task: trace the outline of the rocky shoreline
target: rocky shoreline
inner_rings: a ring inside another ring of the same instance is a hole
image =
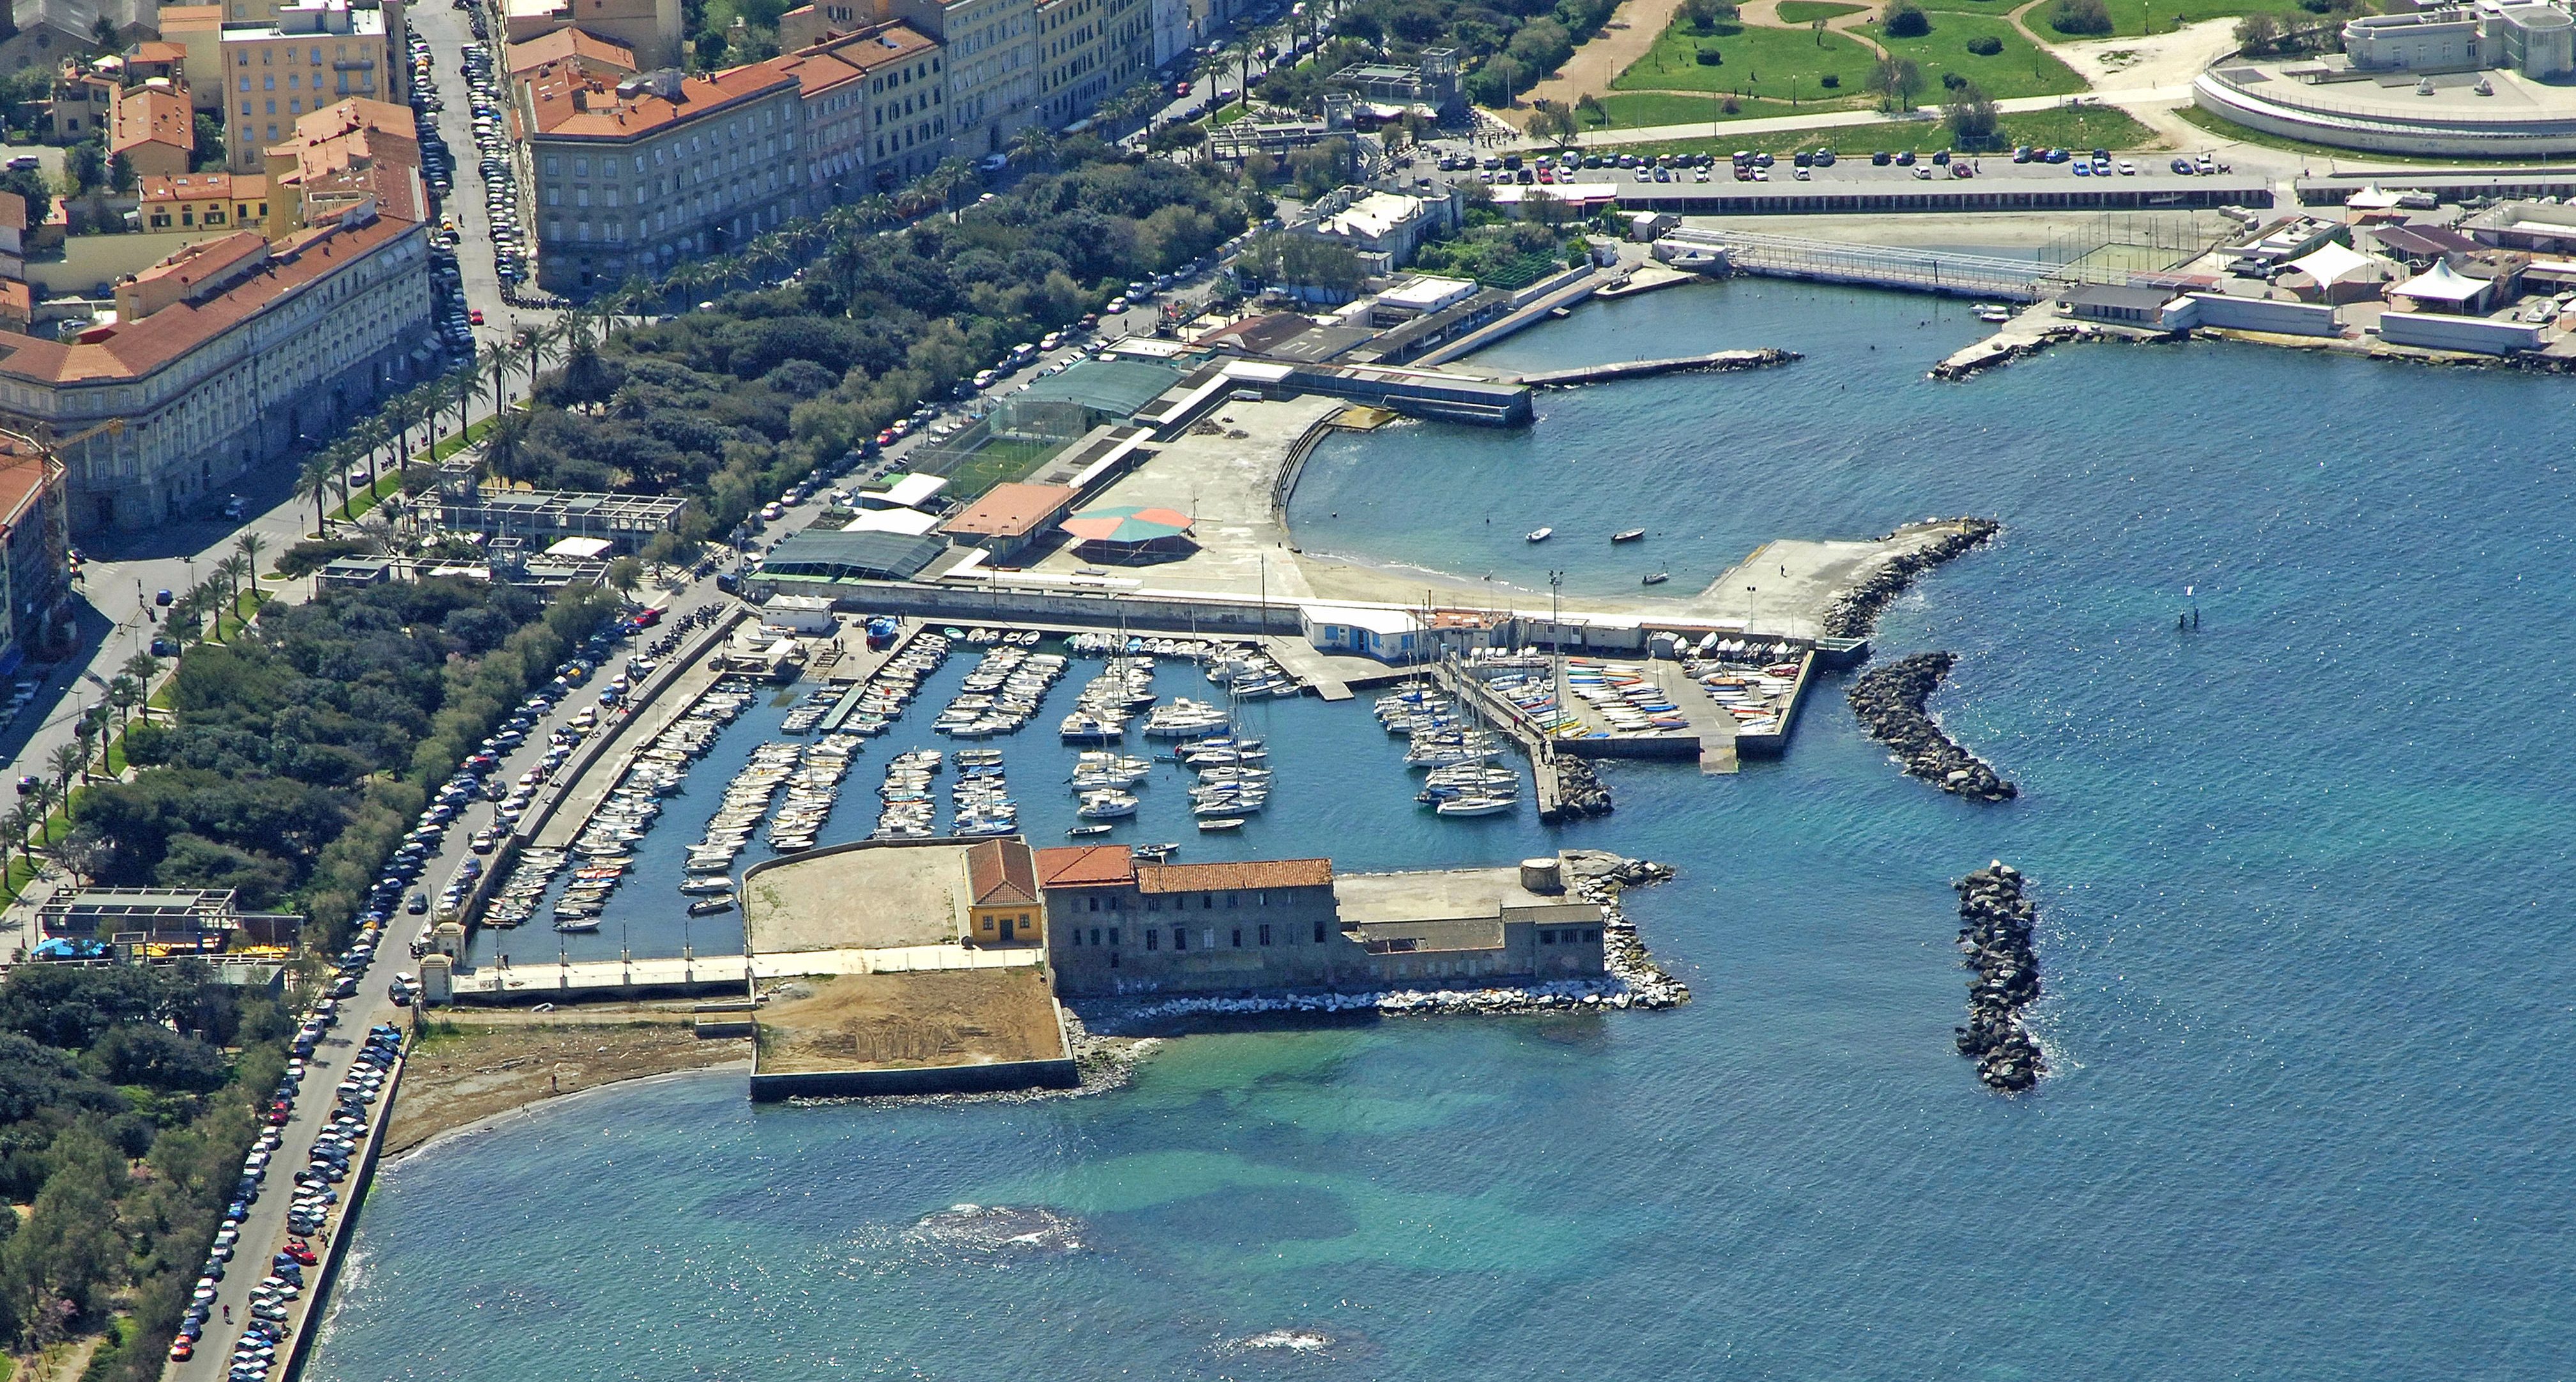
[[[1990,540],[2002,525],[1993,519],[1964,517],[1902,528],[1881,537],[1881,542],[1903,536],[1910,528],[1948,524],[1953,528],[1928,544],[1897,555],[1831,602],[1819,624],[1827,637],[1865,637],[1870,633],[1878,616],[1924,572]]]
[[[1869,735],[1895,750],[1908,774],[1933,783],[1943,790],[1975,800],[1998,802],[2016,798],[2018,788],[1949,736],[1925,711],[1928,699],[1957,661],[1952,652],[1925,652],[1869,669],[1856,679],[1847,697]]]
[[[1955,883],[1962,922],[1958,943],[1966,965],[1978,975],[1969,983],[1968,1024],[1956,1029],[1956,1048],[1976,1062],[1979,1080],[2000,1093],[2018,1093],[2031,1089],[2046,1070],[2042,1051],[2022,1019],[2022,1012],[2040,993],[2039,970],[2032,941],[2035,907],[2025,895],[2023,874],[1996,860]]]

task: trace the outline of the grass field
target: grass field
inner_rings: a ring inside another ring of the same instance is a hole
[[[2366,152],[2314,143],[2252,130],[2194,106],[2184,106],[2175,112],[2183,121],[2210,132],[2216,140],[2243,143],[2315,155],[2321,162],[2335,160],[2372,165],[2441,165],[2484,162],[2503,163],[2526,163],[2530,160],[2508,156],[2482,160],[2467,156],[2447,156],[2437,159],[2417,159]]]
[[[1941,82],[1944,73],[1956,72],[1978,84],[1989,96],[2000,99],[2073,93],[2088,89],[2088,84],[2070,68],[2023,35],[2007,19],[1961,13],[1933,14],[1931,32],[1919,37],[1898,39],[1875,34],[1890,52],[1913,60],[1921,67],[1925,82],[1923,101],[1937,104],[1944,92]],[[1991,57],[1968,52],[1966,43],[1981,36],[1999,39],[2003,49]]]
[[[1707,153],[1723,158],[1740,149],[1784,155],[1826,148],[1865,160],[1872,151],[1929,153],[1949,146],[1947,127],[1936,121],[1888,121],[1823,130],[1723,134],[1708,138],[1620,145],[1602,151],[1642,155]],[[2003,116],[2001,126],[2006,146],[2025,144],[2036,147],[2105,148],[2127,152],[2154,145],[2156,133],[2119,110],[2102,106]]]
[[[1600,100],[1614,127],[1625,128],[1766,118],[1839,109],[1855,109],[1867,105],[1866,98],[1838,98],[1833,101],[1807,101],[1794,105],[1788,100],[1738,99],[1738,111],[1727,114],[1721,97],[1652,92],[1610,94]]]
[[[1875,58],[1862,44],[1838,34],[1720,23],[1701,35],[1684,19],[1665,31],[1650,51],[1612,82],[1616,91],[1698,91],[1804,102],[1826,97],[1859,96]],[[1702,65],[1696,55],[1703,49],[1716,51],[1723,58],[1719,65]],[[1820,79],[1828,75],[1838,78],[1839,88],[1829,91]]]
[[[2105,0],[2118,36],[2129,37],[2171,32],[2188,24],[2216,18],[2229,18],[2257,12],[2305,14],[2294,0]],[[2045,25],[2049,6],[2044,5],[2026,18],[2033,31],[2048,35],[2055,33]],[[1973,0],[1949,0],[1953,3],[1973,3]]]
[[[1866,4],[1838,3],[1834,0],[1782,0],[1777,7],[1777,15],[1783,23],[1791,25],[1807,25],[1818,19],[1832,19],[1870,9]]]
[[[2008,147],[2021,145],[2123,151],[2162,148],[2165,144],[2155,131],[2115,107],[2089,105],[2081,107],[2003,115],[1999,121],[2003,143]]]

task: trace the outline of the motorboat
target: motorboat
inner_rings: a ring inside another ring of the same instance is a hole
[[[1646,586],[1653,586],[1667,582],[1670,578],[1670,571],[1658,571],[1644,576],[1641,583]]]
[[[1066,833],[1068,838],[1081,838],[1094,837],[1110,833],[1113,827],[1104,823],[1097,823],[1069,827]]]
[[[1244,819],[1235,817],[1202,819],[1197,822],[1198,829],[1203,832],[1222,832],[1238,830],[1246,823]]]
[[[2008,322],[2012,315],[2010,308],[2001,304],[1981,303],[1974,306],[1973,310],[1976,317],[1981,321],[1993,324]]]
[[[708,896],[731,893],[732,885],[729,879],[721,877],[700,877],[690,879],[679,886],[679,890],[682,894]]]
[[[1640,540],[1646,535],[1646,530],[1642,528],[1632,528],[1615,533],[1610,540],[1615,544],[1624,543]]]
[[[1153,862],[1164,862],[1179,850],[1179,845],[1175,842],[1156,843],[1131,846],[1131,853],[1137,858]]]
[[[558,920],[554,925],[554,929],[560,933],[573,934],[581,934],[594,933],[600,930],[601,922],[596,916],[582,918]]]
[[[1532,544],[1544,542],[1553,536],[1553,527],[1542,526],[1526,534],[1525,541]]]
[[[732,910],[735,905],[735,897],[728,893],[723,895],[703,898],[689,904],[686,910],[689,916],[699,916],[717,914]]]
[[[1077,813],[1084,820],[1111,820],[1132,817],[1138,811],[1139,799],[1134,795],[1123,791],[1106,790],[1088,793],[1081,798]]]

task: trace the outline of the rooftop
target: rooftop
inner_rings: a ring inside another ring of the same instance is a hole
[[[1335,882],[1330,860],[1325,857],[1284,860],[1145,865],[1136,867],[1139,890],[1147,894],[1161,894],[1329,886]]]
[[[233,174],[221,172],[201,172],[180,175],[144,177],[138,180],[137,195],[142,203],[242,198],[264,199],[268,193],[267,178],[261,174]]]
[[[520,114],[535,136],[558,139],[631,140],[681,122],[706,118],[762,96],[799,88],[799,78],[768,63],[671,80],[665,74],[632,78],[577,58],[569,58],[540,67],[525,75],[519,96]]]
[[[528,41],[509,45],[506,54],[506,68],[511,76],[516,77],[550,63],[577,57],[604,68],[627,73],[636,72],[636,61],[632,50],[626,46],[573,27],[566,27]]]
[[[1074,364],[1055,376],[1036,381],[1023,392],[1011,396],[1010,403],[1067,401],[1122,418],[1130,416],[1181,380],[1182,371],[1160,362],[1129,360],[1087,360]]]
[[[1035,866],[1039,880],[1045,888],[1127,885],[1135,881],[1136,869],[1130,849],[1122,845],[1049,847],[1035,852]]]
[[[889,532],[809,529],[782,540],[762,561],[762,570],[767,574],[830,579],[908,579],[922,571],[948,549],[938,538]]]
[[[148,144],[165,145],[184,153],[194,149],[194,113],[185,90],[146,87],[122,91],[113,109],[110,153],[123,153]]]
[[[969,898],[973,906],[1035,905],[1040,898],[1031,854],[1025,842],[1015,839],[980,839],[970,847],[967,858]]]
[[[963,511],[949,519],[943,529],[951,535],[1006,537],[1022,537],[1047,525],[1073,500],[1076,492],[1065,486],[1006,482],[993,486]]]

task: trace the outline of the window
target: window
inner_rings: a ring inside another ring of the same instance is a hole
[[[1150,912],[1155,912],[1159,911],[1159,898],[1150,897],[1146,899],[1146,909]]]
[[[1552,945],[1556,943],[1556,932],[1552,930],[1539,930],[1538,935],[1538,942],[1543,945]]]
[[[1313,939],[1315,943],[1323,943],[1325,939],[1325,929],[1323,921],[1319,919],[1313,925]]]
[[[1155,928],[1149,928],[1145,933],[1145,948],[1149,951],[1158,950],[1160,931]]]
[[[1095,947],[1101,945],[1101,932],[1099,928],[1092,928],[1090,932],[1090,944]],[[1080,934],[1078,928],[1076,934]]]
[[[1272,944],[1271,926],[1264,924],[1258,927],[1258,939],[1260,945],[1266,947]]]
[[[1175,926],[1172,932],[1174,950],[1179,951],[1186,950],[1188,946],[1187,929],[1181,926]]]
[[[1119,927],[1108,927],[1108,944],[1112,947],[1117,947],[1121,943]]]
[[[1231,943],[1234,948],[1243,948],[1243,933],[1240,927],[1232,928],[1231,937]]]

